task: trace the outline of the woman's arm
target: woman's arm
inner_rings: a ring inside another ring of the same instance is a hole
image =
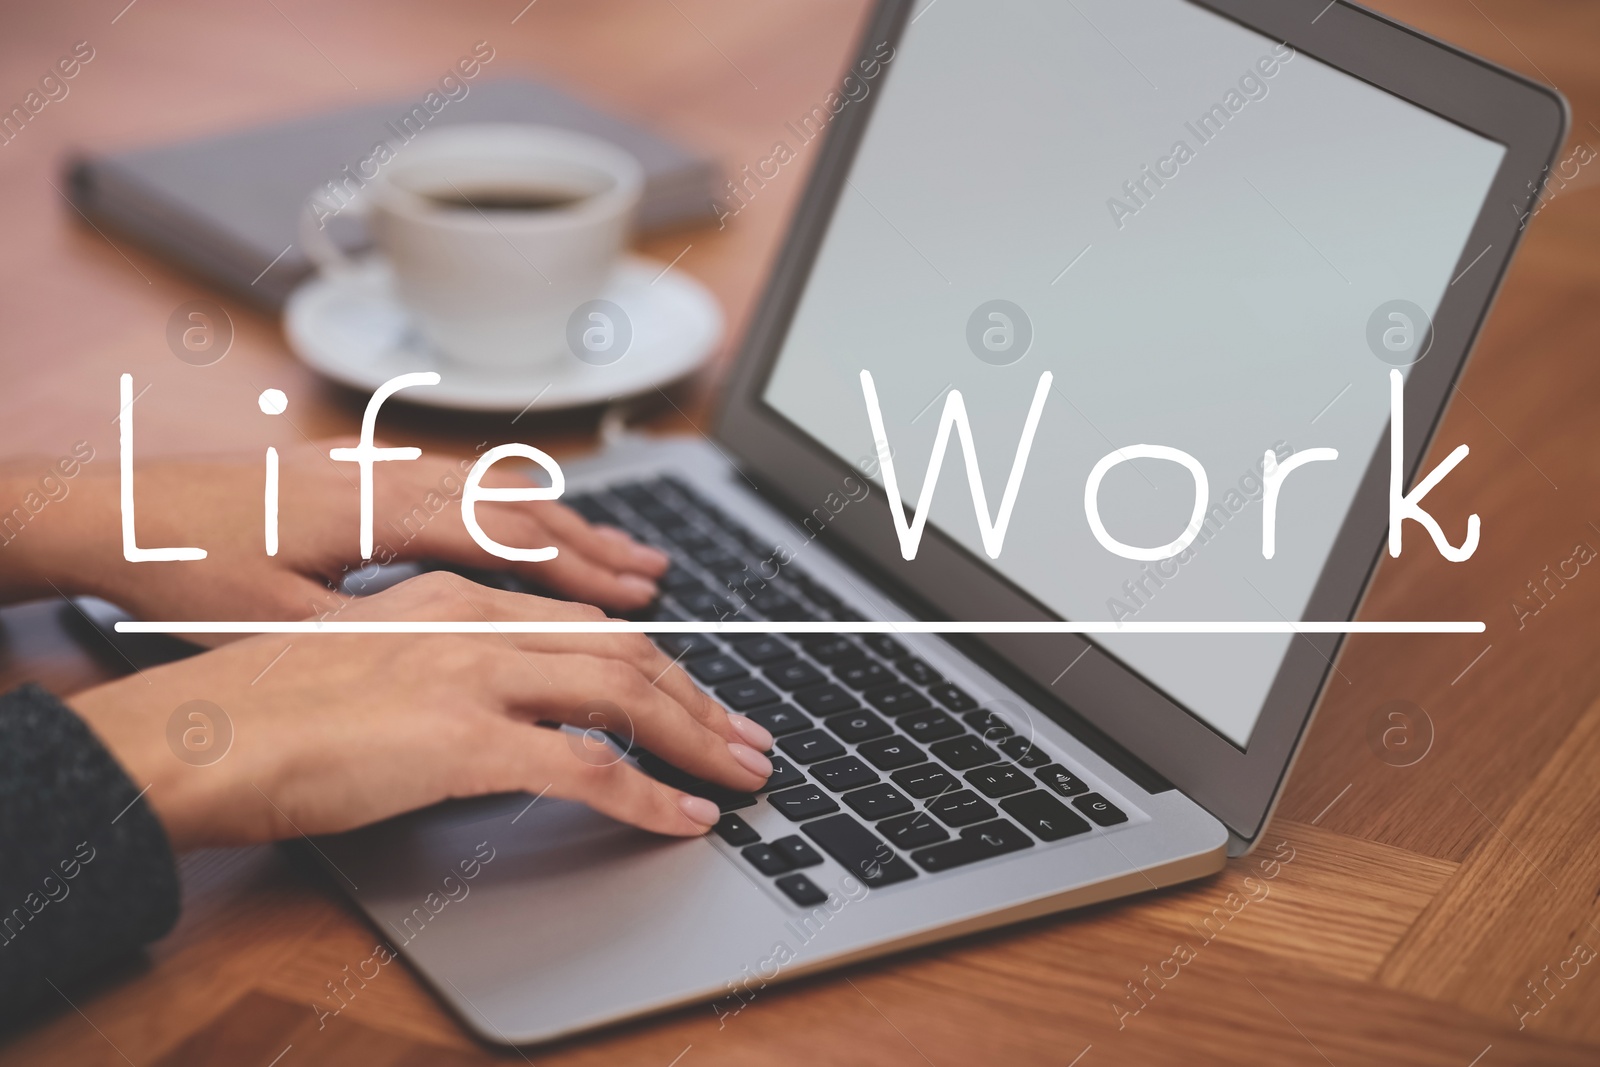
[[[0,905],[13,922],[0,945],[0,1015],[16,996],[44,992],[161,934],[172,924],[178,901],[169,849],[242,844],[346,830],[446,799],[521,790],[580,802],[642,829],[678,836],[702,835],[720,816],[716,804],[648,778],[598,737],[601,729],[722,787],[754,792],[770,777],[770,733],[707,697],[680,668],[639,634],[451,635],[421,634],[259,636],[79,693],[65,707],[35,688],[0,699]],[[597,620],[597,609],[486,588],[437,571],[351,604],[343,617],[355,620]],[[186,739],[193,701],[205,701],[208,730],[229,732],[227,748],[195,759]]]
[[[0,467],[0,602],[56,595],[95,594],[147,619],[300,619],[339,609],[344,599],[333,589],[348,576],[374,573],[361,557],[359,475],[355,464],[331,460],[328,450],[354,442],[328,441],[282,449],[279,478],[278,553],[269,557],[266,549],[263,457],[240,455],[201,460],[159,460],[139,463],[133,481],[138,547],[199,547],[207,552],[205,559],[132,563],[124,558],[119,472],[113,456],[82,467],[53,500],[40,496],[37,463],[10,461]],[[512,563],[483,550],[462,522],[460,500],[471,459],[426,454],[418,460],[378,463],[374,472],[373,561],[427,560],[510,571],[561,597],[620,611],[642,608],[657,596],[655,581],[669,565],[664,554],[634,541],[622,530],[594,525],[558,501],[480,502],[475,513],[486,535],[504,546],[533,548],[555,546],[559,555],[543,563]],[[526,485],[512,462],[498,464],[482,479],[486,488]],[[35,515],[23,507],[10,536],[4,501],[27,501],[29,492],[43,504]]]
[[[657,783],[593,740],[596,727],[622,737],[703,779],[746,792],[758,788],[770,773],[768,732],[741,716],[732,716],[640,634],[554,634],[318,633],[246,638],[192,659],[152,669],[74,696],[68,700],[140,786],[178,848],[243,843],[342,831],[451,797],[524,790],[577,800],[636,826],[667,834],[701,834],[719,817],[715,805]],[[432,572],[351,604],[340,619],[420,621],[602,620],[603,613],[591,607],[486,588],[447,572]],[[226,756],[200,767],[177,751],[169,727],[181,708],[198,699],[221,711],[233,733]],[[565,723],[589,734],[546,728],[546,723]]]
[[[33,1004],[60,1000],[50,983],[62,987],[104,961],[120,957],[165,934],[178,918],[178,883],[166,834],[159,820],[118,762],[82,720],[58,700],[34,685],[0,696],[0,1022],[21,1018]]]

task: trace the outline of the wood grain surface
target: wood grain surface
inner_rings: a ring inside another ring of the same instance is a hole
[[[1484,618],[1486,635],[1354,637],[1261,850],[1205,881],[766,990],[722,1027],[709,1010],[690,1010],[523,1054],[476,1045],[406,969],[390,967],[322,1027],[311,1004],[343,967],[369,955],[375,937],[333,887],[276,848],[200,851],[181,860],[186,910],[177,930],[136,961],[0,1041],[0,1064],[467,1064],[498,1060],[547,1064],[1078,1064],[1595,1064],[1600,1058],[1600,687],[1600,568],[1529,594],[1579,543],[1600,548],[1600,359],[1600,162],[1551,196],[1530,231],[1427,463],[1466,441],[1471,459],[1429,499],[1442,512],[1482,514],[1482,547],[1463,565],[1423,552],[1381,567],[1366,613],[1373,618]],[[821,100],[843,71],[863,0],[536,0],[320,4],[304,0],[115,0],[7,6],[0,13],[0,101],[19,96],[78,40],[97,50],[70,91],[0,152],[0,454],[38,454],[42,466],[86,438],[104,463],[115,455],[116,374],[131,370],[152,388],[140,402],[140,446],[149,455],[263,446],[264,420],[240,419],[268,384],[292,393],[296,426],[310,437],[355,429],[363,398],[321,383],[287,353],[278,324],[80,221],[59,193],[61,160],[73,149],[139,145],[418,91],[481,39],[494,45],[496,71],[534,73],[715,155],[730,172],[766,157],[788,121]],[[1600,143],[1600,6],[1583,0],[1388,0],[1376,6],[1415,26],[1560,87],[1574,106],[1573,142]],[[784,169],[729,226],[661,236],[640,247],[712,287],[738,333],[748,319],[815,150]],[[57,602],[0,612],[0,685],[34,678],[64,693],[118,673],[116,657],[69,637]],[[164,342],[168,314],[197,296],[223,300],[238,329],[229,357],[206,369],[176,361]],[[396,433],[431,450],[528,438],[526,424],[393,409]],[[639,413],[659,433],[695,433],[727,364],[719,364]],[[536,441],[565,457],[594,446],[593,412],[536,420]],[[1417,706],[1410,732],[1385,739],[1373,722],[1393,700]],[[1164,980],[1180,944],[1191,958]]]

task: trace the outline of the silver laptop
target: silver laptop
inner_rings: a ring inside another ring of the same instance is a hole
[[[655,838],[568,803],[518,794],[446,805],[318,843],[335,879],[468,1027],[491,1043],[535,1043],[677,1006],[726,1017],[764,985],[960,934],[1205,876],[1258,840],[1340,647],[1339,633],[1137,633],[1135,623],[1352,619],[1387,535],[1391,468],[1391,368],[1402,370],[1404,419],[1398,469],[1412,478],[1566,129],[1559,95],[1347,3],[1322,0],[884,0],[871,14],[849,74],[808,114],[772,131],[786,151],[752,163],[721,210],[761,210],[765,186],[812,177],[728,385],[715,440],[623,438],[567,473],[569,503],[669,551],[676,561],[646,621],[698,620],[706,632],[658,638],[704,687],[775,734],[775,777],[754,796],[713,789],[615,736],[613,757],[719,802],[724,819],[705,839]],[[1339,456],[1303,466],[1277,493],[1273,558],[1264,553],[1263,467],[1314,447]],[[949,448],[913,553],[884,491],[888,461],[909,519],[933,462],[935,440]],[[963,622],[1124,623],[1111,633],[961,632]],[[851,632],[852,624],[944,619],[949,633]],[[1469,516],[1441,508],[1434,514],[1449,545],[1462,545]],[[1406,522],[1403,557],[1439,551],[1420,523]],[[1184,548],[1141,561],[1106,547],[1174,545]],[[883,432],[874,433],[862,371],[870,373]],[[732,633],[726,623],[766,621],[779,633]],[[948,433],[958,394],[970,434]],[[801,623],[835,623],[838,633],[781,631]],[[983,484],[987,511],[980,522],[968,474]],[[1015,471],[1008,525],[994,518]],[[1142,444],[1183,450],[1198,471]],[[1448,477],[1473,478],[1470,458]]]

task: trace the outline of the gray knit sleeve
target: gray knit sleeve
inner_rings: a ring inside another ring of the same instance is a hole
[[[36,1005],[59,1004],[71,985],[171,930],[179,912],[179,889],[173,857],[163,827],[134,784],[94,734],[71,710],[39,686],[29,685],[0,696],[0,1023],[14,1022]]]

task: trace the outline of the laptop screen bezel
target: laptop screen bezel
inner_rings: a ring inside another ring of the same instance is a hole
[[[1569,120],[1564,100],[1553,90],[1341,0],[1188,0],[1503,145],[1507,150],[1468,240],[1462,263],[1488,248],[1449,288],[1435,316],[1433,345],[1407,377],[1405,467],[1412,482],[1514,251],[1535,189],[1562,144]],[[1251,842],[1263,826],[1343,643],[1340,635],[1302,635],[1293,642],[1243,750],[1099,647],[1072,635],[995,635],[967,640],[1030,682],[1029,694],[1046,714],[1085,721],[1220,819],[1240,841]],[[805,516],[848,478],[866,479],[762,399],[883,82],[894,76],[891,58],[866,96],[843,107],[830,126],[787,237],[746,335],[718,412],[716,432],[737,463],[794,515]],[[829,516],[824,542],[867,567],[874,580],[928,618],[1034,620],[1057,616],[930,525],[915,562],[904,561],[881,493],[875,485],[866,503]],[[1308,619],[1354,618],[1387,538],[1389,436],[1385,429],[1305,611]],[[855,62],[880,61],[884,44],[897,47],[918,0],[880,0],[866,21]],[[1411,552],[1434,551],[1413,537]],[[1426,640],[1384,636],[1368,640]]]

